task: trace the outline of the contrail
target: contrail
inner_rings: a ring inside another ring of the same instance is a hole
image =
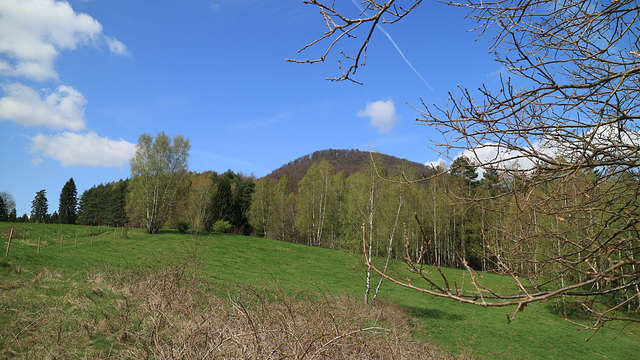
[[[381,25],[377,25],[377,29],[381,31],[388,39],[393,45],[405,62],[414,72],[431,91],[433,91],[433,89],[430,85],[424,78],[411,63],[407,58],[391,36]],[[355,0],[351,0],[354,5],[362,12],[364,11],[360,4]]]

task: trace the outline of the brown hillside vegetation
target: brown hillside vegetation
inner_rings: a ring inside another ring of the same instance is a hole
[[[156,269],[142,268],[127,270],[88,271],[85,282],[74,282],[74,291],[65,291],[66,281],[61,281],[62,273],[42,267],[33,280],[24,282],[13,292],[0,291],[0,309],[30,309],[13,318],[0,332],[0,358],[12,358],[171,359],[454,359],[432,344],[416,341],[411,336],[412,324],[405,312],[398,306],[380,303],[373,307],[366,307],[354,299],[327,295],[270,293],[243,286],[217,288],[195,276],[192,261],[179,264],[164,264]],[[42,305],[41,288],[66,296],[62,297],[47,297],[55,306]]]
[[[344,171],[347,176],[355,172],[362,171],[365,166],[371,163],[371,152],[352,149],[328,149],[318,151],[298,158],[284,165],[265,176],[265,178],[278,180],[286,175],[292,187],[296,187],[298,183],[304,176],[313,163],[318,163],[324,160],[328,161],[332,166],[335,173]],[[431,169],[425,165],[385,154],[373,153],[378,166],[388,172],[404,172],[408,178],[414,179],[429,176]],[[295,191],[297,189],[293,188],[291,190]]]

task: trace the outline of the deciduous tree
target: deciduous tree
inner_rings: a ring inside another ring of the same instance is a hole
[[[327,217],[327,207],[329,200],[331,179],[333,175],[333,168],[328,162],[324,161],[319,164],[314,163],[309,169],[304,177],[300,182],[298,186],[298,203],[295,222],[299,230],[307,236],[309,245],[320,246],[326,225],[325,221]]]
[[[0,192],[0,197],[3,201],[5,207],[6,215],[4,219],[4,221],[15,221],[15,216],[12,217],[12,213],[13,214],[15,215],[16,209],[15,205],[15,200],[12,194],[8,192]]]
[[[194,236],[197,236],[200,232],[204,230],[207,223],[210,217],[211,201],[214,191],[213,182],[209,175],[198,175],[193,178],[188,194],[186,205],[186,215],[189,220],[189,224]]]
[[[183,187],[188,168],[188,161],[190,146],[189,140],[178,134],[172,139],[162,131],[155,138],[148,134],[143,134],[139,137],[135,155],[130,161],[131,172],[130,189],[127,205],[128,212],[131,219],[143,225],[149,234],[157,233],[167,219],[172,208],[175,204],[176,196]]]

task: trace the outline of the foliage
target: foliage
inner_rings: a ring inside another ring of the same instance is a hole
[[[136,149],[136,153],[130,162],[131,171],[130,188],[127,203],[128,214],[131,220],[145,227],[146,231],[151,234],[156,233],[163,226],[175,204],[177,196],[180,192],[185,190],[185,180],[188,167],[188,160],[190,147],[189,140],[178,134],[172,139],[162,131],[154,138],[148,134],[140,135]]]
[[[59,222],[63,224],[75,224],[77,217],[77,206],[78,202],[76,185],[72,177],[70,180],[66,182],[61,191],[59,202],[59,211],[58,209]]]
[[[323,161],[318,164],[314,163],[309,169],[298,185],[297,203],[298,205],[295,220],[295,224],[303,236],[307,237],[307,245],[320,246],[326,226],[326,221],[328,212],[327,208],[332,205],[334,199],[328,199],[331,194],[330,190],[330,179],[334,178],[333,168],[327,161]]]
[[[275,199],[275,180],[264,178],[262,178],[255,181],[255,190],[252,195],[248,213],[248,219],[250,224],[254,229],[257,236],[262,237],[268,237],[269,223],[271,219],[271,208]]]
[[[0,221],[15,221],[16,215],[15,201],[13,195],[8,192],[0,192]]]
[[[6,205],[3,197],[0,197],[0,221],[8,221],[8,217],[9,213],[7,210],[7,206]]]
[[[177,225],[177,230],[178,230],[180,234],[186,234],[188,231],[190,227],[189,223],[184,221],[180,221]]]
[[[46,190],[44,189],[37,192],[35,197],[32,202],[31,221],[38,223],[42,223],[47,221],[49,216],[48,213],[48,202],[46,196]]]
[[[228,221],[224,220],[219,220],[214,223],[212,227],[212,231],[216,233],[229,233],[232,231],[233,227]]]
[[[187,223],[187,228],[191,227],[195,234],[197,234],[205,229],[210,219],[210,212],[211,202],[214,191],[213,182],[210,176],[203,174],[201,175],[196,175],[192,181],[187,197],[186,204],[186,218],[190,220]]]
[[[105,225],[109,224],[117,226],[122,226],[129,222],[126,210],[126,202],[128,191],[129,180],[119,180],[121,181],[97,185],[89,189],[85,190],[80,199],[78,209],[78,223],[86,225]]]

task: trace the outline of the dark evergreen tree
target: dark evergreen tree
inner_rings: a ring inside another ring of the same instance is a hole
[[[86,225],[95,225],[112,224],[116,226],[121,226],[129,222],[126,212],[126,199],[128,191],[129,180],[121,180],[115,183],[101,184],[93,187],[85,191],[80,198],[78,209],[78,223]]]
[[[130,221],[129,220],[126,211],[126,199],[128,191],[128,187],[129,181],[127,180],[121,181],[111,184],[108,199],[109,197],[109,210],[111,222],[116,226],[122,226]]]
[[[0,197],[0,221],[9,221],[9,214],[7,206],[2,197]]]
[[[58,215],[60,223],[65,224],[75,224],[77,217],[77,207],[78,203],[77,196],[77,191],[75,183],[72,177],[63,187],[60,195]]]
[[[232,172],[230,171],[221,176],[216,183],[216,190],[212,198],[211,212],[212,216],[212,223],[221,220],[232,223],[232,217],[233,193],[231,183],[231,176],[228,174]]]
[[[37,192],[35,197],[32,203],[32,207],[31,218],[33,222],[43,223],[49,218],[48,213],[48,202],[46,196],[46,190],[44,189]]]
[[[472,162],[469,158],[463,155],[455,158],[451,165],[451,175],[462,179],[469,185],[476,184],[476,180],[478,176],[477,168]]]
[[[45,222],[47,223],[56,224],[61,223],[59,214],[56,212],[52,213],[54,214],[47,214],[47,216]]]
[[[253,229],[249,222],[248,213],[251,201],[251,198],[255,188],[255,182],[250,178],[244,181],[238,177],[239,182],[236,182],[235,191],[233,195],[232,212],[233,224],[243,235],[250,235]]]
[[[7,207],[2,197],[0,197],[0,221],[8,221],[8,214]]]

